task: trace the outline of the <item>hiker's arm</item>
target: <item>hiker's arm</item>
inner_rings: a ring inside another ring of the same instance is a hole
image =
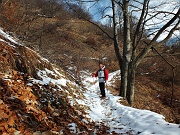
[[[108,80],[108,70],[106,69],[104,70],[105,74],[105,79],[107,83]]]
[[[97,77],[98,75],[98,70],[96,73],[92,73],[92,77]]]

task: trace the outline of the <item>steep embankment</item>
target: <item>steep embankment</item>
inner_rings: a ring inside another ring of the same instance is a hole
[[[96,129],[97,133],[101,130],[98,126],[94,127],[94,124],[89,122],[84,116],[84,112],[83,107],[79,107],[72,98],[80,98],[81,92],[80,88],[67,77],[65,72],[63,72],[60,68],[56,68],[46,60],[41,57],[35,52],[24,46],[15,41],[12,37],[8,35],[0,29],[0,134],[41,134],[42,132],[46,134],[70,134],[77,133],[91,134],[92,129]],[[78,95],[74,95],[75,91],[79,93]]]
[[[44,59],[43,59],[35,52],[20,44],[14,40],[8,35],[0,29],[0,40],[1,46],[0,50],[1,54],[1,72],[10,74],[11,75],[14,69],[15,70],[21,72],[27,76],[37,77],[37,69],[42,69],[47,68],[51,70],[53,69],[52,65]]]

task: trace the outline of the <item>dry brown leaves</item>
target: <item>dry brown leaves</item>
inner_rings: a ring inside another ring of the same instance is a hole
[[[25,85],[22,75],[19,72],[13,71],[13,76],[9,76],[1,73],[0,78],[0,133],[5,135],[6,134],[12,134],[16,133],[27,134],[31,135],[32,134],[73,134],[70,129],[69,123],[75,123],[77,126],[75,131],[80,132],[85,135],[92,134],[96,128],[98,134],[105,133],[107,129],[104,125],[96,126],[95,127],[95,123],[91,122],[87,123],[83,122],[84,116],[78,114],[77,107],[71,106],[68,103],[68,98],[63,96],[63,93],[58,91],[50,94],[53,90],[53,86],[46,86],[34,84],[32,87]],[[60,104],[54,103],[50,100],[46,103],[44,102],[49,96],[57,101],[61,99]],[[34,91],[38,90],[39,94]],[[83,114],[83,110],[79,110]],[[42,95],[46,93],[48,95]],[[57,95],[61,93],[62,95]]]
[[[64,91],[68,89],[71,97],[76,98],[82,98],[73,95],[74,92],[78,93],[78,88],[74,88],[73,86],[69,85],[59,88],[58,86],[51,84],[44,85],[32,83],[31,85],[28,85],[29,81],[29,77],[33,78],[35,73],[37,69],[43,69],[47,68],[51,70],[52,66],[49,62],[45,61],[38,55],[33,51],[25,47],[15,45],[15,47],[9,45],[5,42],[0,42],[0,134],[6,135],[13,134],[24,134],[28,135],[35,134],[33,135],[46,134],[62,134],[64,135],[69,134],[73,134],[70,128],[69,124],[74,123],[77,125],[76,129],[76,133],[81,132],[82,135],[88,135],[93,133],[95,128],[99,133],[105,133],[107,128],[102,125],[100,126],[95,126],[95,123],[89,122],[88,118],[85,118],[85,114],[84,109],[76,104],[74,107],[69,104],[68,94]],[[86,119],[89,123],[82,122],[82,119]]]

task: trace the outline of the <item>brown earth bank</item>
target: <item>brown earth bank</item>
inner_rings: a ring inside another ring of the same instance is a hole
[[[94,123],[88,121],[88,119],[81,115],[86,113],[82,110],[80,115],[77,111],[78,110],[76,106],[71,106],[68,101],[67,94],[62,90],[57,90],[59,89],[56,85],[50,84],[44,84],[32,83],[28,85],[32,77],[38,79],[37,72],[46,68],[53,71],[53,65],[33,51],[23,46],[10,43],[6,38],[6,41],[0,41],[0,62],[1,66],[0,73],[0,134],[24,134],[28,135],[35,134],[66,134],[73,134],[71,128],[71,123],[75,123],[77,126],[76,130],[77,130],[83,134],[90,134],[94,133],[95,128],[98,134],[106,133],[107,128],[102,125],[98,126]],[[62,89],[72,89],[69,87],[74,87],[70,85]],[[87,119],[86,122],[82,122],[82,119]],[[59,68],[62,73],[64,71]]]

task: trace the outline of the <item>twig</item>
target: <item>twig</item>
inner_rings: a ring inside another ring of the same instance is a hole
[[[168,61],[158,52],[156,48],[152,47],[151,48],[151,49],[156,51],[156,52],[167,64],[171,66],[172,70],[172,75],[173,73],[172,78],[172,87],[171,100],[170,105],[172,108],[172,104],[174,93],[174,83],[175,77],[175,73],[174,69],[175,71],[175,66],[174,66]]]

